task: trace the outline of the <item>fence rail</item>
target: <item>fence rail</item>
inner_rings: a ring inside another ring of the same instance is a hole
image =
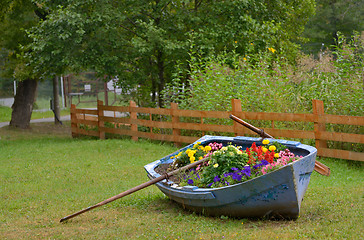
[[[327,131],[326,124],[338,124],[358,126],[364,126],[364,117],[358,116],[346,116],[325,114],[323,102],[319,100],[313,100],[313,113],[304,114],[286,113],[243,112],[241,108],[241,101],[233,98],[232,103],[232,111],[209,111],[187,110],[178,109],[178,105],[174,103],[171,104],[171,108],[151,108],[137,107],[135,103],[131,101],[129,106],[104,106],[102,101],[98,101],[97,110],[83,109],[77,109],[75,105],[71,105],[71,120],[72,136],[86,135],[93,136],[103,139],[109,134],[123,135],[130,136],[135,142],[139,138],[146,138],[154,140],[169,141],[177,144],[186,143],[190,143],[198,139],[207,132],[237,135],[253,135],[256,134],[235,122],[230,125],[217,122],[219,121],[229,119],[230,113],[242,119],[249,120],[267,121],[270,122],[270,127],[264,127],[264,130],[277,138],[304,139],[311,139],[315,140],[315,146],[318,151],[318,156],[336,158],[359,161],[364,161],[364,153],[328,147],[328,141],[343,143],[364,144],[364,134]],[[288,123],[305,123],[313,125],[312,129],[308,130],[290,129],[283,129],[275,126],[281,122]],[[186,132],[193,132],[193,136],[189,136]]]

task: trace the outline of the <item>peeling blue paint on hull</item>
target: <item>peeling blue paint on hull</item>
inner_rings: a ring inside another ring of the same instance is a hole
[[[185,208],[205,215],[216,216],[221,216],[221,215],[241,218],[248,217],[273,217],[289,219],[296,219],[299,215],[301,202],[308,186],[311,174],[314,168],[317,150],[313,147],[296,142],[283,140],[269,139],[272,141],[278,141],[287,146],[293,153],[304,157],[299,160],[285,166],[277,170],[245,182],[225,187],[217,188],[177,187],[172,181],[164,180],[156,184],[161,191],[171,199],[182,205]],[[249,147],[254,141],[258,146],[261,139],[245,137],[203,136],[204,137],[178,151],[145,166],[149,178],[153,178],[161,176],[153,170],[160,164],[169,163],[173,161],[170,157],[193,146],[197,142],[201,142],[202,145],[206,145],[212,142],[220,142],[224,144],[231,143],[244,148]]]

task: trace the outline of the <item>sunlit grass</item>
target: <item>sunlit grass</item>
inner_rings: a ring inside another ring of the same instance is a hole
[[[349,163],[342,160],[321,159],[319,160],[330,167],[333,173],[329,178],[314,173],[302,204],[300,218],[295,221],[282,221],[239,219],[200,216],[185,210],[165,197],[156,187],[152,186],[76,217],[64,223],[58,223],[61,218],[92,205],[142,183],[148,180],[143,166],[176,150],[174,146],[143,141],[119,140],[114,139],[106,140],[72,139],[69,134],[62,134],[68,126],[52,128],[51,124],[33,124],[31,130],[16,130],[8,128],[0,129],[0,237],[7,239],[363,239],[364,215],[363,192],[363,165],[358,163]],[[52,134],[46,134],[46,129]]]

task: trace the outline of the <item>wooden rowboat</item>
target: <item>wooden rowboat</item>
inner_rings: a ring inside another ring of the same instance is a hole
[[[227,216],[243,218],[248,217],[272,217],[288,219],[295,219],[299,216],[301,203],[308,186],[311,174],[315,166],[315,160],[317,152],[316,148],[293,141],[270,139],[270,141],[276,141],[287,146],[290,151],[296,155],[303,156],[302,158],[267,174],[255,178],[244,182],[229,186],[218,188],[199,188],[195,186],[188,186],[180,187],[170,180],[166,179],[155,184],[164,194],[187,209],[206,215],[217,216]],[[241,137],[205,136],[184,148],[161,159],[153,162],[144,167],[150,179],[155,179],[162,176],[154,170],[160,165],[173,162],[173,156],[180,152],[192,147],[195,143],[200,142],[202,146],[215,142],[226,145],[231,143],[244,149],[251,146],[254,141],[257,146],[261,145],[261,138]]]
[[[140,185],[127,190],[105,200],[60,219],[61,223],[81,214],[126,196],[154,184],[166,195],[186,208],[198,212],[209,215],[217,216],[222,215],[236,217],[274,217],[290,219],[296,219],[299,215],[301,202],[307,189],[313,169],[321,175],[330,176],[330,168],[323,164],[315,160],[317,152],[315,148],[298,142],[275,139],[270,135],[234,115],[230,115],[231,119],[253,131],[260,135],[261,139],[246,137],[237,137],[205,136],[194,143],[178,151],[145,166],[148,176],[151,180]],[[276,141],[286,146],[294,155],[303,157],[295,161],[267,174],[251,179],[248,181],[224,187],[214,188],[200,188],[192,186],[188,186],[180,187],[175,183],[167,179],[178,174],[183,174],[184,171],[192,169],[210,159],[209,156],[172,171],[159,174],[155,171],[159,166],[168,165],[172,163],[174,158],[177,154],[190,148],[197,143],[205,146],[215,142],[224,145],[232,144],[244,148],[251,147],[253,143],[259,147],[262,138],[270,138],[270,141]]]

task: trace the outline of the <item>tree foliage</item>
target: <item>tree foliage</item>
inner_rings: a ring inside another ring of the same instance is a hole
[[[30,1],[24,0],[15,0],[2,1],[0,11],[0,46],[4,54],[2,74],[7,77],[12,77],[18,73],[19,80],[22,80],[27,77],[24,69],[25,63],[21,57],[23,50],[22,46],[28,45],[31,41],[25,31],[36,25],[39,19],[36,14],[37,6]]]
[[[158,97],[171,77],[177,63],[187,68],[191,51],[200,53],[204,55],[213,54],[223,51],[235,51],[241,55],[258,54],[268,47],[274,48],[282,56],[292,59],[297,47],[295,43],[305,23],[314,11],[314,1],[262,0],[257,1],[249,0],[233,0],[229,1],[217,0],[179,0],[175,1],[163,0],[143,0],[137,1],[127,0],[119,1],[105,0],[101,1],[81,0],[60,1],[57,6],[51,1],[43,1],[42,9],[50,9],[47,19],[28,32],[33,41],[29,46],[32,50],[28,57],[32,65],[36,67],[37,72],[45,76],[55,73],[59,74],[68,71],[81,71],[85,69],[93,69],[100,74],[117,75],[121,85],[139,89],[152,95],[152,101],[158,102],[161,107],[163,100]],[[150,98],[145,101],[150,102]]]
[[[364,30],[364,1],[358,0],[317,0],[316,15],[309,20],[304,32],[304,36],[310,40],[307,44],[304,45],[304,51],[311,53],[318,53],[321,47],[327,48],[333,45],[335,45],[338,38],[337,32],[341,32],[347,38],[351,37],[354,31],[360,32]]]
[[[41,19],[45,19],[46,13],[36,3],[29,0],[7,0],[0,3],[0,29],[2,34],[0,36],[0,46],[5,57],[3,68],[0,74],[7,76],[6,81],[10,81],[10,77],[14,77],[20,81],[17,88],[17,92],[12,107],[12,117],[9,125],[22,128],[29,127],[30,120],[35,99],[38,82],[38,75],[33,71],[33,67],[29,63],[23,56],[28,51],[22,46],[26,46],[32,42],[31,38],[26,34],[26,30],[36,25]]]

